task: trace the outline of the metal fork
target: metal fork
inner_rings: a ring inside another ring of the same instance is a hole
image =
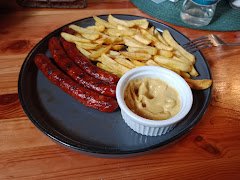
[[[215,35],[211,34],[209,35],[200,37],[189,42],[183,45],[183,48],[192,53],[198,51],[200,49],[208,48],[212,47],[223,46],[240,46],[240,43],[226,43],[223,41],[218,37]]]

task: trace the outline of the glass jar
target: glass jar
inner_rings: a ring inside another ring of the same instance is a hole
[[[181,16],[182,21],[188,24],[195,26],[203,26],[208,25],[211,21],[214,15],[216,7],[218,0],[185,0],[183,4],[180,16]]]

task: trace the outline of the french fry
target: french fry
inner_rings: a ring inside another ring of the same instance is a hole
[[[158,63],[159,64],[166,65],[164,66],[171,67],[172,69],[176,69],[184,72],[189,72],[191,70],[191,66],[188,65],[179,61],[172,59],[171,59],[161,56],[156,55],[155,57],[154,55],[154,61]]]
[[[190,60],[185,57],[181,55],[175,56],[175,55],[171,58],[184,62],[185,62],[189,64],[194,64],[194,63],[190,61]],[[176,52],[172,53],[174,54],[176,54]]]
[[[108,56],[105,54],[101,54],[103,55],[99,58],[100,62],[101,62],[106,65],[112,69],[114,69],[112,70],[118,74],[121,74],[122,75],[126,73],[126,72],[130,70],[130,69],[118,63]]]
[[[152,41],[153,45],[159,49],[161,49],[171,51],[173,50],[173,48],[162,43],[153,35],[148,32],[147,30],[141,29],[141,33],[145,36]]]
[[[156,55],[158,50],[154,47],[148,46],[144,47],[128,47],[127,50],[129,52],[133,52],[146,53],[152,55]]]
[[[132,27],[136,26],[144,29],[147,29],[149,25],[149,22],[145,19],[129,20],[122,20],[112,16],[113,15],[109,15],[108,18],[108,20],[111,24],[116,25],[122,25],[128,27]]]
[[[121,36],[132,36],[135,34],[131,31],[124,31],[117,29],[108,29],[106,30],[106,34],[107,34],[111,36],[118,36],[116,37]]]
[[[134,39],[146,45],[149,45],[152,41],[146,37],[139,33],[137,35],[136,33],[133,37]]]
[[[68,28],[72,29],[77,32],[81,34],[83,33],[92,34],[90,33],[94,34],[98,34],[99,32],[94,30],[86,29],[88,28],[83,28],[79,26],[72,24],[68,26],[70,27]]]
[[[123,57],[119,56],[114,59],[114,60],[120,64],[130,69],[137,67],[130,61]]]
[[[88,43],[76,42],[75,41],[76,46],[87,50],[92,50],[97,49],[101,46],[98,44]]]
[[[149,25],[149,22],[145,19],[139,19],[135,20],[131,20],[131,23],[132,21],[135,25],[136,26],[137,26],[143,29],[147,29]]]
[[[179,61],[192,67],[192,63],[189,61],[185,59],[187,58],[181,59],[183,58],[179,58],[175,56],[174,55],[172,59],[175,60]]]
[[[127,58],[136,60],[141,61],[145,61],[150,59],[151,57],[151,55],[150,54],[142,53],[130,52],[122,51],[121,54]]]
[[[194,55],[193,55],[185,50],[185,49],[176,42],[168,30],[164,30],[162,34],[164,39],[165,39],[165,41],[175,49],[179,51],[182,55],[188,59],[193,63],[195,63],[195,59]]]
[[[133,28],[129,28],[125,26],[119,25],[117,25],[117,29],[123,31],[128,31],[129,33],[130,35],[131,33],[131,36],[136,34],[140,31],[137,29]]]
[[[104,46],[95,51],[91,53],[89,57],[91,57],[89,58],[94,60],[98,58],[103,54],[108,52],[111,48],[113,46],[109,45],[108,46]]]
[[[120,45],[116,44],[117,45],[112,45],[111,49],[117,51],[119,51],[123,49],[124,47],[124,45]]]
[[[90,58],[90,55],[91,53],[84,49],[79,46],[80,47],[77,47],[80,52],[85,56],[88,58]]]
[[[112,24],[111,24],[108,22],[96,16],[93,16],[94,20],[96,21],[96,25],[102,25],[106,27],[107,28],[116,28],[116,26]]]
[[[199,74],[193,65],[192,68],[190,72],[189,73],[191,76],[196,77],[199,75]]]
[[[144,44],[130,37],[125,37],[123,38],[125,45],[126,45],[130,47],[146,47]]]
[[[87,39],[80,37],[70,34],[63,32],[62,31],[61,35],[66,41],[71,42],[79,42],[90,43],[91,41]]]
[[[147,61],[146,60],[146,65],[151,66],[159,66],[156,62],[151,59]]]
[[[208,79],[199,79],[195,80],[197,79],[184,78],[185,80],[189,85],[192,89],[199,90],[203,90],[209,88],[212,84],[212,80]]]
[[[113,57],[120,56],[120,53],[117,51],[110,50],[109,53],[110,56],[115,56]]]
[[[159,49],[159,54],[162,56],[169,58],[172,58],[173,56],[173,52],[171,51],[169,51],[161,49],[160,51]]]
[[[152,27],[148,29],[148,32],[152,35],[154,35],[154,26],[152,26]]]
[[[85,38],[91,40],[95,40],[99,38],[101,36],[99,34],[95,34],[85,33],[80,34]]]
[[[111,68],[106,65],[99,62],[95,65],[98,65],[96,66],[106,71],[116,75],[119,77],[123,76],[122,75],[115,71]]]
[[[121,19],[116,18],[110,14],[108,17],[108,19],[109,23],[110,23],[116,26],[117,25],[122,25],[128,27],[133,27],[135,24],[133,22],[124,20],[119,20]]]
[[[160,33],[156,28],[154,31],[154,36],[158,38],[159,41],[168,46],[167,42],[166,42]]]
[[[184,78],[190,78],[191,77],[189,73],[185,72],[182,72],[181,70],[180,75],[181,76]]]
[[[144,66],[146,65],[146,64],[142,62],[132,59],[129,60],[137,67]]]
[[[101,25],[96,25],[94,26],[89,26],[86,28],[92,30],[102,32],[105,30],[105,26]]]

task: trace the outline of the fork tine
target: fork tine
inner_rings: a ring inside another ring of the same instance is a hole
[[[184,44],[183,47],[186,46],[188,46],[190,44],[194,44],[192,43],[196,42],[207,39],[209,38],[206,36],[202,36],[200,37],[188,42],[189,43]]]
[[[193,53],[199,50],[199,49],[203,49],[207,48],[212,47],[212,44],[210,44],[204,45],[206,44],[203,45],[199,47],[193,47],[189,49],[186,49],[188,52]]]
[[[195,48],[202,49],[200,48],[206,45],[211,45],[211,42],[207,40],[207,42],[205,39],[204,41],[200,41],[195,43],[190,44],[184,48],[187,49],[191,49]]]
[[[185,49],[191,53],[198,51],[200,49],[202,49],[207,48],[212,46],[212,44],[208,37],[209,36],[203,36],[201,37],[200,37],[189,42],[182,46],[185,48]]]

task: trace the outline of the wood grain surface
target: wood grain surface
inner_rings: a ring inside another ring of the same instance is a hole
[[[240,47],[221,47],[202,50],[203,55],[209,63],[214,84],[211,102],[207,111],[199,123],[192,130],[189,134],[176,143],[159,150],[139,156],[124,158],[98,158],[72,151],[56,144],[36,128],[24,113],[18,99],[17,90],[17,84],[19,71],[24,60],[31,48],[49,33],[69,22],[94,15],[109,14],[129,14],[149,17],[127,1],[120,1],[108,0],[102,1],[90,0],[86,9],[26,9],[18,6],[12,1],[6,1],[5,8],[1,8],[0,17],[1,21],[0,26],[0,179],[99,179],[214,179],[240,179],[240,112],[239,108],[240,102]],[[178,30],[191,39],[211,33],[215,34],[225,41],[234,42],[240,42],[240,32],[212,32],[189,29],[168,24]]]

